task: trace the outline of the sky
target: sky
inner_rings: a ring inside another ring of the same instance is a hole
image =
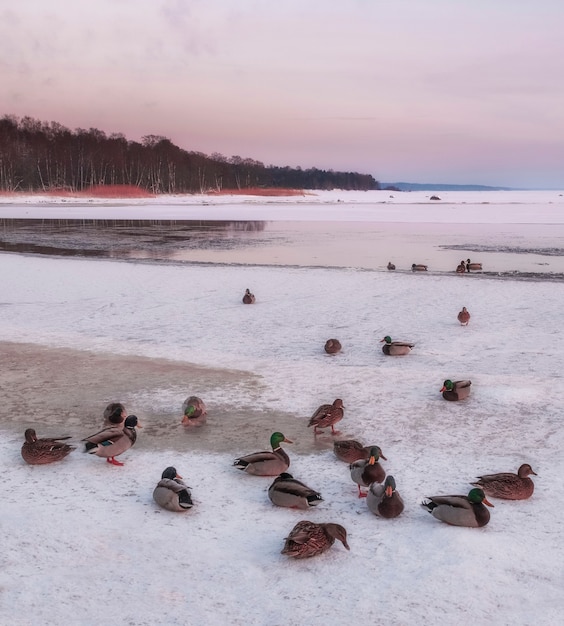
[[[372,174],[378,181],[497,185],[521,188],[564,188],[564,86],[559,78],[564,75],[564,4],[559,0],[471,0],[387,0],[288,0],[276,3],[266,0],[101,0],[95,3],[75,3],[68,0],[22,0],[18,2],[0,1],[0,113],[58,122],[71,129],[91,127],[137,140],[148,134],[164,136],[186,150],[250,158],[269,164],[352,171]]]

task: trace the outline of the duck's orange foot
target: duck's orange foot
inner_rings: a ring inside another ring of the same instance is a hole
[[[359,496],[357,497],[361,498],[365,498],[367,497],[367,493],[359,492]]]
[[[118,461],[113,457],[109,457],[108,459],[107,457],[107,462],[116,466],[122,466],[125,464],[123,463]]]

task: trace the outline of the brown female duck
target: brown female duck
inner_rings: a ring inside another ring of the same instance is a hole
[[[106,406],[103,415],[104,421],[103,426],[104,428],[114,426],[118,426],[123,427],[127,414],[125,407],[122,403],[111,403]]]
[[[163,472],[161,478],[153,492],[153,498],[156,503],[163,508],[175,512],[183,512],[193,507],[190,489],[182,480],[182,476],[178,475],[175,467],[169,466]]]
[[[368,495],[362,491],[361,487],[368,487],[374,482],[379,483],[383,482],[386,474],[384,469],[378,461],[380,458],[387,460],[378,446],[372,446],[370,449],[370,457],[366,460],[359,460],[352,463],[349,467],[351,478],[358,486],[359,498],[365,497]]]
[[[281,442],[293,443],[280,432],[276,432],[271,435],[270,440],[272,451],[266,451],[256,452],[236,459],[233,464],[237,468],[250,474],[264,476],[277,476],[285,472],[289,468],[290,460],[287,454],[280,446]]]
[[[86,452],[93,454],[102,458],[106,458],[107,462],[117,466],[125,465],[114,458],[130,449],[136,443],[137,433],[135,429],[142,426],[138,423],[138,419],[136,415],[131,415],[126,418],[123,428],[116,426],[107,428],[84,439]]]
[[[392,271],[396,269],[396,267],[394,263],[388,262],[387,267],[387,269]]]
[[[462,400],[468,397],[470,393],[471,381],[467,380],[452,381],[448,379],[444,381],[443,386],[440,391],[442,394],[444,399],[450,401],[455,401]]]
[[[25,441],[21,449],[21,456],[28,464],[35,465],[49,464],[64,459],[75,447],[61,441],[71,438],[69,436],[38,439],[35,429],[29,428],[24,433]]]
[[[467,326],[470,320],[471,316],[469,312],[466,307],[463,306],[461,311],[458,313],[457,318],[461,325],[466,326]]]
[[[437,519],[451,525],[470,527],[482,527],[489,523],[490,517],[490,513],[484,505],[494,507],[486,498],[484,491],[479,488],[474,488],[469,492],[468,496],[457,495],[447,496],[435,496],[427,498],[420,504]]]
[[[477,482],[470,483],[481,488],[488,496],[502,499],[515,500],[521,500],[529,498],[533,494],[534,488],[534,484],[529,475],[537,475],[533,470],[529,464],[522,464],[519,468],[517,474],[511,473],[501,473],[479,476]]]
[[[371,512],[384,518],[391,519],[399,516],[404,511],[404,503],[400,495],[396,489],[396,483],[393,476],[387,475],[383,485],[375,482],[370,485],[367,496],[367,506]]]
[[[356,440],[342,440],[334,442],[334,451],[336,458],[349,464],[356,462],[355,461],[368,459],[370,455],[370,446],[363,446],[363,444]]]
[[[247,288],[243,297],[242,302],[245,304],[251,304],[255,303],[255,298],[254,294],[252,294],[248,288]]]
[[[327,354],[335,354],[341,351],[342,347],[342,346],[339,340],[334,338],[332,339],[328,339],[325,344],[324,349]]]
[[[186,426],[201,426],[207,422],[207,409],[205,404],[198,396],[190,396],[182,404],[183,417],[181,423]]]
[[[405,355],[410,353],[415,344],[407,342],[399,341],[392,341],[391,336],[386,336],[379,342],[386,344],[382,347],[382,351],[385,355],[392,356],[396,356]]]
[[[333,434],[338,434],[339,431],[335,431],[334,425],[342,419],[344,415],[344,408],[342,399],[337,399],[331,404],[323,404],[317,409],[309,420],[308,427],[314,426],[314,434],[318,434],[318,428],[325,428],[330,426]]]
[[[308,509],[319,504],[323,499],[320,493],[310,488],[303,483],[293,478],[291,474],[284,472],[278,476],[270,486],[268,490],[268,495],[271,501],[277,506],[301,509]]]
[[[350,550],[347,540],[347,534],[345,528],[339,524],[331,523],[321,523],[319,524],[304,520],[296,524],[286,539],[281,554],[298,559],[312,557],[322,553],[329,549],[334,543],[336,539],[340,540],[346,549]]]

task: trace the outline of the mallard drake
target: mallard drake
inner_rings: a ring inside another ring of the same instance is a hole
[[[472,270],[482,270],[482,263],[473,262],[472,263],[470,259],[467,259],[466,268],[467,272],[469,272]]]
[[[268,476],[277,476],[285,472],[288,468],[290,464],[290,460],[287,454],[280,446],[281,442],[290,443],[294,443],[279,432],[275,432],[271,436],[270,440],[272,451],[266,451],[256,452],[239,458],[234,461],[234,466],[241,470],[253,475]]]
[[[391,336],[386,336],[379,342],[381,343],[385,342],[385,344],[382,348],[382,352],[386,355],[393,356],[397,356],[409,354],[415,344],[407,342],[397,341],[392,341]]]
[[[280,553],[297,559],[312,557],[324,552],[332,546],[336,539],[340,540],[346,549],[350,550],[347,540],[347,533],[345,528],[339,524],[331,523],[321,523],[319,524],[304,520],[296,524],[288,536],[285,540],[285,545]]]
[[[367,505],[370,511],[376,515],[389,519],[397,517],[404,511],[404,503],[400,495],[396,490],[396,483],[393,476],[387,475],[383,485],[375,482],[370,485],[367,495]]]
[[[328,339],[325,344],[324,349],[327,354],[335,354],[341,351],[342,347],[341,342],[337,339]]]
[[[104,428],[112,426],[119,426],[123,427],[127,414],[125,407],[122,403],[111,403],[106,406],[103,415],[104,421],[103,426]]]
[[[163,508],[175,512],[183,512],[193,507],[190,489],[183,481],[181,476],[177,474],[176,468],[169,466],[163,472],[161,478],[153,492],[153,498],[156,503]]]
[[[354,462],[349,467],[351,478],[358,486],[359,498],[365,497],[368,495],[362,491],[361,487],[368,487],[375,482],[380,483],[384,481],[386,473],[384,469],[378,461],[381,458],[387,460],[378,446],[372,446],[370,449],[370,457],[366,460],[362,459]]]
[[[444,399],[451,401],[455,401],[462,400],[468,397],[470,393],[471,381],[467,380],[452,381],[448,379],[444,381],[443,386],[440,391],[442,394]]]
[[[183,417],[181,423],[186,426],[202,426],[207,420],[207,411],[205,403],[197,396],[190,396],[182,404]]]
[[[465,326],[469,323],[471,316],[469,312],[466,307],[462,307],[462,310],[458,313],[457,318],[461,325]]]
[[[342,419],[344,415],[344,408],[342,399],[337,399],[331,404],[323,404],[317,409],[309,420],[308,427],[314,426],[314,434],[318,434],[318,428],[325,428],[330,426],[333,434],[336,434],[340,431],[335,431],[334,425]]]
[[[75,447],[62,442],[63,440],[70,439],[70,436],[57,437],[53,438],[38,438],[34,429],[29,428],[24,432],[25,441],[22,446],[21,451],[21,456],[28,464],[35,465],[49,464],[64,459]]]
[[[426,271],[428,270],[428,266],[423,264],[417,264],[413,263],[411,267],[412,271]]]
[[[251,304],[255,303],[255,298],[254,294],[252,294],[248,288],[247,288],[243,297],[242,302],[245,304]]]
[[[363,444],[356,440],[341,440],[334,442],[334,452],[337,458],[340,460],[350,464],[358,460],[365,460],[369,458],[370,454],[370,446],[363,446]]]
[[[533,494],[534,488],[534,484],[529,475],[537,475],[533,470],[529,464],[522,464],[519,468],[517,474],[511,473],[501,473],[479,476],[477,482],[470,483],[481,488],[488,496],[502,499],[515,500],[521,500],[529,498]]]
[[[268,495],[271,501],[277,506],[302,509],[307,509],[318,505],[323,499],[320,493],[310,488],[303,483],[293,478],[291,474],[284,472],[278,476],[270,486],[268,490]]]
[[[116,426],[106,428],[84,439],[86,452],[93,454],[102,458],[106,458],[107,462],[117,466],[125,465],[114,458],[129,449],[135,444],[137,436],[136,427],[141,427],[136,415],[131,415],[126,418],[123,428]]]
[[[481,527],[487,525],[490,519],[490,513],[484,504],[490,507],[495,506],[486,499],[484,491],[479,488],[474,488],[469,492],[468,496],[459,495],[427,497],[421,504],[424,508],[436,518],[450,525],[470,527]]]
[[[395,264],[388,262],[387,267],[388,270],[395,270],[396,268]]]

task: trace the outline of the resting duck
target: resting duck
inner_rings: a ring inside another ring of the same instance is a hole
[[[455,401],[462,400],[468,397],[470,393],[471,381],[467,380],[452,381],[448,379],[444,381],[443,386],[440,391],[442,393],[444,400]]]
[[[109,403],[105,409],[103,415],[104,420],[103,427],[118,426],[123,427],[127,414],[125,407],[122,403]]]
[[[379,342],[381,343],[385,342],[385,344],[382,348],[382,352],[386,355],[392,356],[396,356],[409,354],[411,350],[415,344],[407,342],[397,341],[392,341],[391,336],[386,336]]]
[[[388,270],[395,270],[396,268],[395,264],[388,262],[387,267]]]
[[[427,265],[421,264],[417,264],[413,263],[411,267],[412,271],[427,271],[428,267]]]
[[[467,272],[470,272],[470,270],[482,270],[482,263],[471,262],[470,259],[467,259],[467,263],[466,266]]]
[[[85,443],[85,451],[90,454],[94,454],[102,458],[106,458],[107,462],[117,466],[125,465],[114,458],[130,449],[136,443],[137,434],[136,427],[141,428],[137,416],[131,415],[126,418],[123,428],[116,426],[107,428],[84,439]]]
[[[534,484],[529,475],[537,475],[533,470],[529,464],[522,464],[519,468],[517,474],[511,473],[501,473],[479,476],[477,482],[470,483],[481,488],[488,496],[502,499],[515,500],[521,500],[529,498],[533,494],[534,488]]]
[[[207,409],[203,401],[198,396],[190,396],[182,403],[183,417],[181,423],[186,426],[201,426],[206,423]]]
[[[340,540],[346,549],[350,550],[347,540],[347,536],[346,529],[339,524],[331,523],[325,523],[317,524],[306,520],[302,520],[296,524],[286,539],[281,554],[298,559],[312,557],[324,552],[332,546],[336,539]]]
[[[458,313],[457,318],[461,325],[466,326],[470,320],[471,316],[469,312],[466,307],[463,307],[461,311]]]
[[[456,271],[458,273],[465,273],[466,271],[466,267],[464,261],[460,261],[462,262],[457,266]]]
[[[370,485],[367,497],[367,505],[370,511],[376,515],[389,519],[397,517],[404,511],[404,503],[400,495],[396,490],[396,483],[393,476],[387,475],[383,485],[375,482]]]
[[[248,288],[247,288],[243,297],[242,302],[245,304],[251,304],[255,303],[255,298],[254,294],[252,294]]]
[[[277,476],[285,472],[289,468],[290,460],[287,454],[280,446],[281,442],[289,443],[293,443],[280,432],[276,432],[271,435],[270,440],[272,451],[266,451],[256,452],[239,458],[234,461],[234,466],[241,470],[253,475],[268,476]]]
[[[325,344],[324,349],[327,354],[335,354],[341,351],[342,347],[341,342],[337,339],[328,339]]]
[[[311,507],[316,506],[323,501],[320,493],[308,487],[303,483],[293,478],[291,474],[284,472],[277,477],[268,489],[268,495],[271,501],[277,506],[301,509],[307,509]]]
[[[363,444],[356,440],[342,440],[334,442],[334,453],[338,459],[349,464],[354,463],[355,461],[368,459],[370,455],[370,446],[363,446]]]
[[[490,507],[495,506],[486,499],[484,491],[479,488],[474,488],[469,492],[468,496],[457,495],[447,496],[436,496],[425,498],[427,499],[420,504],[437,519],[451,525],[457,526],[474,527],[484,527],[490,520],[490,513],[484,504]]]
[[[308,427],[314,426],[314,434],[318,434],[318,428],[325,428],[330,426],[333,434],[338,434],[339,431],[335,431],[334,425],[342,419],[344,415],[344,408],[342,399],[337,399],[331,404],[323,404],[317,409],[309,420]]]
[[[64,459],[75,447],[61,441],[71,438],[69,436],[38,439],[35,429],[29,428],[24,432],[25,441],[22,446],[21,451],[21,455],[25,462],[32,465],[39,465],[52,463]]]
[[[381,458],[387,460],[378,446],[372,446],[370,449],[370,457],[366,460],[362,459],[354,462],[349,467],[351,478],[358,486],[359,498],[367,497],[367,494],[362,491],[361,487],[368,487],[375,482],[380,483],[384,481],[386,473],[384,469],[378,461]]]
[[[175,512],[183,512],[193,507],[190,489],[182,480],[182,476],[178,475],[174,467],[170,466],[165,469],[162,474],[161,479],[153,491],[153,498],[156,503],[163,508]]]

